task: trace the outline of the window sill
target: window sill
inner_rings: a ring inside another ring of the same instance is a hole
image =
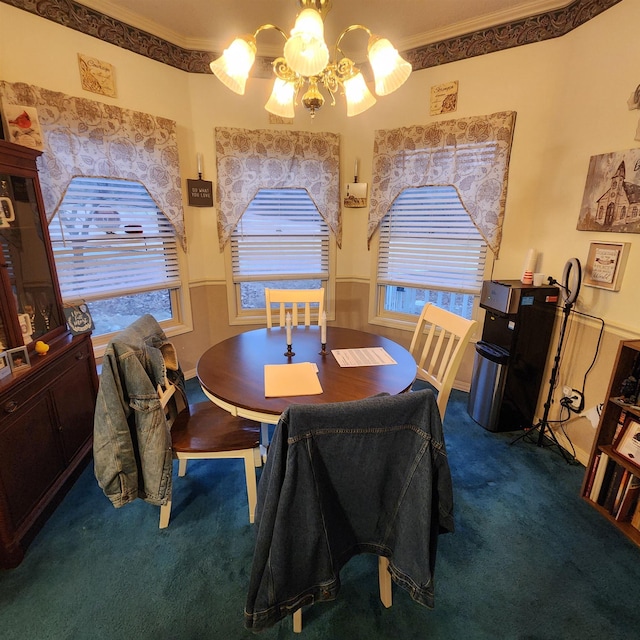
[[[168,338],[175,336],[184,334],[193,331],[193,326],[191,325],[174,320],[162,321],[159,323]],[[92,337],[94,357],[97,360],[102,358],[108,344],[115,334],[110,334],[97,337],[94,340]]]

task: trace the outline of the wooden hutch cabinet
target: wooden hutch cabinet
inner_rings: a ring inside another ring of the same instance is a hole
[[[36,166],[38,151],[0,140],[0,351],[7,357],[0,360],[0,398],[0,568],[13,568],[22,561],[25,549],[89,460],[92,442],[93,418],[98,382],[90,334],[73,336],[67,328],[49,238]],[[36,354],[35,347],[37,340],[49,344],[49,351],[43,355]],[[29,365],[21,367],[19,357],[19,348],[26,350]]]

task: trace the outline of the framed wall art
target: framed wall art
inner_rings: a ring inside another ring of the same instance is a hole
[[[78,60],[81,84],[82,89],[102,95],[115,98],[116,94],[114,69],[112,65],[94,58],[78,53]]]
[[[625,150],[591,157],[577,226],[577,230],[626,233],[640,233],[640,148]]]
[[[588,254],[583,282],[588,286],[615,291],[620,289],[630,247],[630,243],[591,242]]]
[[[626,424],[618,440],[614,446],[615,451],[627,459],[633,461],[636,465],[640,465],[640,423],[636,420],[630,419]]]
[[[4,136],[6,140],[20,145],[40,150],[44,150],[44,140],[41,128],[39,122],[36,108],[32,107],[10,104],[3,100],[2,103],[2,112],[4,128]]]

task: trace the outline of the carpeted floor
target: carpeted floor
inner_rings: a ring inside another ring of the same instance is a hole
[[[454,484],[456,533],[440,537],[436,575],[436,609],[422,608],[394,585],[394,606],[386,611],[378,599],[376,558],[367,555],[352,559],[341,575],[343,587],[337,600],[305,609],[302,638],[309,640],[362,640],[587,639],[628,640],[640,634],[640,551],[578,497],[584,467],[567,464],[557,452],[520,441],[510,446],[514,434],[494,434],[481,429],[466,413],[467,394],[453,391],[445,422],[445,434]],[[14,570],[0,572],[0,637],[6,640],[193,640],[210,639],[231,640],[255,637],[243,628],[243,608],[252,554],[253,530],[248,521],[242,466],[236,461],[191,461],[186,478],[174,478],[174,505],[170,527],[158,530],[159,508],[138,501],[116,511],[98,488],[90,465],[27,551],[25,561]],[[294,637],[289,619],[260,634],[265,639]],[[198,400],[198,386],[190,380],[190,395]]]

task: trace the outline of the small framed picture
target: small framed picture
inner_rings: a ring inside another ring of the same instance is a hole
[[[11,369],[14,372],[26,369],[30,367],[30,362],[26,345],[6,351],[7,353]]]
[[[585,270],[584,284],[588,286],[616,291],[621,288],[621,283],[631,243],[591,242]]]
[[[44,150],[44,140],[38,117],[36,108],[32,107],[10,104],[3,100],[2,107],[5,139],[10,142],[16,143],[33,149]]]
[[[4,378],[5,376],[10,374],[11,370],[7,353],[3,351],[0,355],[0,379]]]
[[[640,422],[633,419],[629,419],[620,436],[614,446],[614,450],[619,454],[625,458],[640,466]]]

